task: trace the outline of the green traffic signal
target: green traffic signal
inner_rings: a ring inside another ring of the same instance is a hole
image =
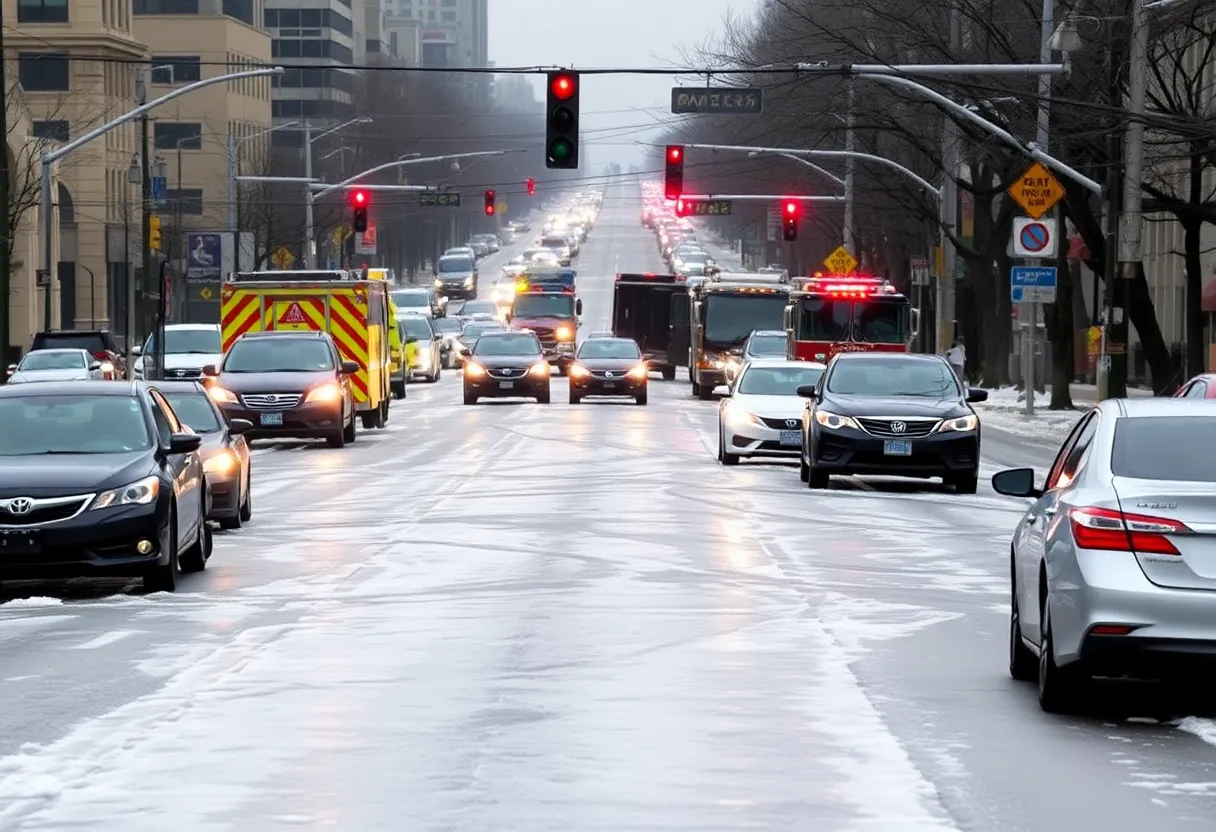
[[[573,155],[574,148],[572,143],[567,138],[558,138],[549,145],[548,157],[552,162],[559,163],[563,163],[569,160]]]

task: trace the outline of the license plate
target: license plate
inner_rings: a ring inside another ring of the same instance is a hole
[[[801,446],[802,440],[801,431],[793,430],[782,430],[780,433],[780,444],[787,446]]]
[[[884,440],[884,454],[895,456],[910,456],[912,452],[912,442],[904,440]]]
[[[33,530],[9,529],[0,529],[0,552],[23,553],[38,553],[41,549],[41,542],[37,531]]]
[[[617,383],[612,381],[608,381],[603,383],[603,388],[607,390],[611,390],[617,388]]]
[[[512,381],[502,381],[499,385],[500,389],[505,390],[513,389],[516,383]]]
[[[260,414],[260,424],[264,426],[281,426],[283,423],[283,414],[280,412],[264,412]]]

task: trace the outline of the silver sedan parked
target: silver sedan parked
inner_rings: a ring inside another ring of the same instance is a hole
[[[105,380],[105,371],[101,362],[87,350],[72,348],[55,349],[38,350],[27,353],[17,365],[10,365],[8,383],[13,384],[41,382],[83,380]]]
[[[1063,444],[1041,488],[1031,468],[1001,471],[991,481],[996,492],[1034,500],[1015,529],[1011,549],[1010,673],[1016,680],[1037,681],[1040,705],[1048,712],[1064,713],[1077,710],[1086,700],[1087,685],[1094,676],[1168,679],[1189,676],[1216,651],[1216,402],[1196,399],[1150,398],[1107,400],[1082,417]]]

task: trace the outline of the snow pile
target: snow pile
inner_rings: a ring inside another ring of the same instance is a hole
[[[981,423],[997,430],[1055,445],[1061,442],[1085,410],[1052,411],[1048,409],[1051,395],[1043,393],[1035,393],[1035,416],[1027,417],[1024,412],[1024,397],[1022,391],[1012,387],[989,391],[988,401],[973,405],[980,417]]]

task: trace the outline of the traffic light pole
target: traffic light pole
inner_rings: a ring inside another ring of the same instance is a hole
[[[685,200],[700,201],[720,200],[743,201],[796,201],[818,203],[835,203],[842,202],[847,198],[843,195],[805,195],[801,196],[784,194],[685,194],[680,197]]]
[[[453,161],[466,158],[500,156],[510,153],[528,152],[524,149],[514,150],[481,151],[425,157],[400,159],[373,167],[332,185],[321,184],[314,193],[310,193],[311,199],[315,200],[353,185],[363,179],[377,173],[410,165],[438,161]],[[390,188],[398,190],[437,190],[437,188],[429,188],[422,186],[386,186],[360,185],[359,187],[369,190],[378,190]]]

